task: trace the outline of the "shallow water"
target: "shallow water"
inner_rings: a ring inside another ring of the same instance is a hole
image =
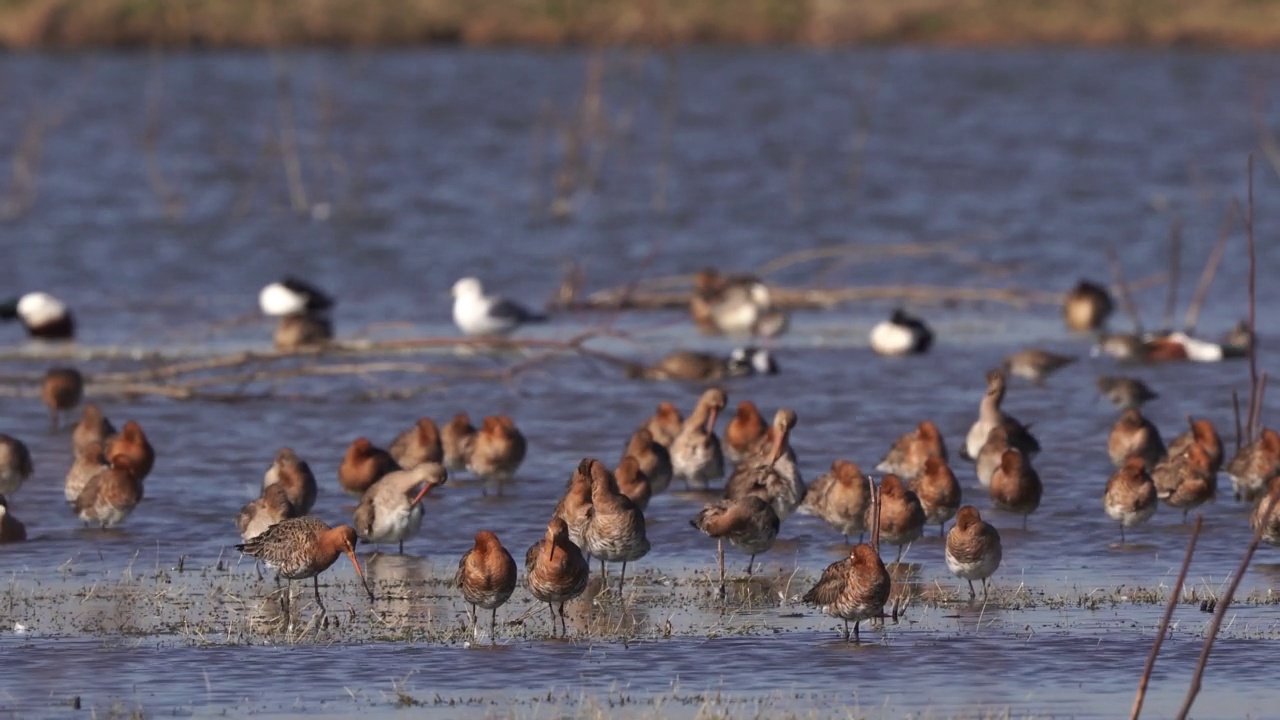
[[[124,346],[188,355],[268,346],[268,324],[234,321],[253,311],[257,288],[286,271],[305,276],[338,296],[338,335],[450,335],[448,285],[467,273],[532,304],[548,296],[569,257],[584,265],[590,290],[715,264],[747,270],[789,251],[855,242],[876,246],[983,236],[968,258],[885,259],[799,264],[769,277],[783,284],[932,284],[1064,290],[1079,276],[1109,277],[1102,246],[1113,241],[1132,278],[1163,271],[1171,217],[1184,221],[1183,304],[1190,295],[1229,198],[1244,196],[1244,157],[1257,140],[1250,102],[1278,68],[1274,56],[1187,53],[882,51],[686,51],[672,65],[644,52],[607,55],[602,85],[608,140],[598,142],[599,183],[572,194],[568,220],[547,214],[562,149],[550,126],[575,118],[589,56],[574,52],[385,52],[258,54],[4,56],[0,62],[0,156],[11,157],[33,112],[51,112],[32,205],[0,225],[0,288],[52,290],[76,308],[83,347]],[[1009,601],[985,612],[959,603],[935,536],[910,549],[918,589],[944,589],[857,649],[836,642],[836,626],[795,599],[840,551],[839,538],[812,517],[789,518],[763,572],[775,582],[722,613],[696,587],[713,571],[714,545],[686,525],[702,499],[676,492],[655,498],[648,514],[654,551],[637,565],[640,588],[625,612],[614,602],[578,605],[578,641],[555,641],[522,590],[502,617],[528,617],[492,651],[463,647],[461,604],[442,587],[476,529],[494,528],[517,557],[536,538],[569,473],[586,454],[614,462],[628,433],[664,398],[690,409],[698,387],[622,382],[613,366],[572,356],[539,365],[507,382],[401,375],[316,378],[246,388],[277,396],[226,403],[114,398],[103,403],[112,419],[141,421],[159,454],[144,503],[118,532],[84,531],[65,509],[60,482],[70,462],[67,433],[47,433],[43,408],[32,397],[0,398],[1,429],[27,441],[38,470],[12,502],[32,541],[2,551],[9,595],[0,643],[25,659],[0,668],[0,708],[22,715],[62,715],[71,696],[98,712],[140,706],[149,714],[392,712],[402,691],[431,710],[495,715],[755,713],[960,714],[1114,716],[1126,710],[1190,528],[1164,509],[1123,548],[1098,499],[1109,473],[1104,440],[1116,412],[1093,396],[1093,376],[1121,371],[1109,360],[1083,359],[1038,388],[1015,381],[1006,407],[1040,433],[1045,500],[1025,533],[1018,517],[990,512],[1006,543],[997,585]],[[426,527],[405,549],[413,559],[374,558],[382,598],[369,615],[344,560],[326,575],[351,622],[310,635],[256,621],[273,586],[233,552],[235,511],[252,497],[277,447],[288,444],[312,465],[323,487],[316,514],[335,522],[350,513],[333,477],[346,443],[362,434],[384,443],[422,414],[442,420],[457,412],[513,414],[529,441],[530,456],[503,497],[482,497],[475,483],[452,482],[428,498]],[[896,436],[927,416],[940,425],[954,454],[974,417],[984,369],[1023,345],[1087,354],[1087,340],[1065,336],[1053,307],[917,307],[940,333],[934,354],[886,361],[866,349],[866,331],[892,306],[871,303],[800,315],[774,346],[783,375],[729,382],[729,399],[797,409],[796,453],[809,480],[840,456],[873,467]],[[1198,707],[1205,716],[1265,715],[1279,555],[1264,546],[1217,648]],[[1147,412],[1172,437],[1190,412],[1213,420],[1231,444],[1231,390],[1248,391],[1246,363],[1130,368],[1163,395]],[[1188,585],[1202,598],[1222,591],[1248,540],[1247,511],[1225,495],[1210,506]],[[1153,680],[1149,715],[1169,716],[1180,701],[1209,616],[1183,604]],[[727,350],[730,341],[700,339],[678,313],[630,313],[615,321],[629,336],[596,345],[615,353],[654,358],[677,346]],[[1258,161],[1260,368],[1274,368],[1266,341],[1277,334],[1274,229],[1275,172]],[[295,216],[274,144],[276,71],[290,73],[309,212]],[[1244,243],[1235,237],[1199,324],[1206,335],[1223,331],[1246,311]],[[0,374],[42,371],[48,350],[3,327],[5,342],[23,351],[0,364]],[[564,339],[610,318],[572,313],[524,335]],[[501,369],[511,357],[434,354],[430,363]],[[1158,324],[1163,287],[1139,293],[1148,326]],[[669,158],[663,171],[664,93],[675,87]],[[955,462],[969,501],[989,509],[967,463]],[[426,391],[404,402],[368,397],[430,383]],[[157,118],[154,157],[145,144],[148,97]],[[858,113],[871,118],[865,150],[855,153]],[[136,367],[118,359],[83,364],[96,373]],[[182,211],[167,218],[155,172]],[[150,604],[118,588],[152,589]],[[640,704],[609,707],[620,693]]]

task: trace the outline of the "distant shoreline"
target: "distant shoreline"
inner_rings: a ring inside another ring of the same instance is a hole
[[[0,0],[0,49],[137,48],[399,47],[441,45],[496,46],[693,45],[774,45],[816,47],[843,47],[900,44],[965,47],[1060,46],[1174,47],[1280,49],[1280,0],[806,0]]]

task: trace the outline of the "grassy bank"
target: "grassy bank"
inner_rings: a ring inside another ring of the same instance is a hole
[[[988,46],[1031,44],[1262,47],[1280,47],[1280,0],[0,0],[0,46],[11,48],[168,46],[173,47],[258,47],[312,45],[369,46],[456,43],[479,45],[646,44],[689,43],[839,45],[893,43]]]

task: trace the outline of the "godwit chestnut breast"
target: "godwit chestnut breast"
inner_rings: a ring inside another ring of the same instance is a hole
[[[895,474],[907,479],[913,479],[923,472],[925,460],[930,457],[937,456],[947,461],[947,453],[944,441],[934,422],[926,420],[919,423],[915,429],[899,437],[892,446],[884,458],[876,467],[877,472]]]
[[[1269,428],[1264,428],[1259,438],[1245,446],[1226,466],[1226,472],[1231,479],[1237,500],[1254,501],[1273,477],[1280,474],[1280,434]]]
[[[1037,509],[1040,503],[1043,489],[1041,481],[1037,473],[1023,454],[1015,449],[1009,449],[1002,455],[1001,464],[993,473],[991,485],[989,489],[991,498],[998,509],[1023,515],[1023,529],[1026,529],[1028,516]]]
[[[652,493],[648,478],[641,472],[638,461],[634,457],[628,456],[621,461],[614,474],[620,492],[629,499],[642,511],[647,509]]]
[[[1136,409],[1130,408],[1123,412],[1111,430],[1108,440],[1108,454],[1113,464],[1117,467],[1123,466],[1130,455],[1138,455],[1144,459],[1146,469],[1150,471],[1166,454],[1165,446],[1157,428]]]
[[[592,459],[590,465],[592,512],[584,536],[587,551],[591,556],[600,559],[602,572],[602,591],[608,589],[606,562],[621,562],[622,566],[618,589],[619,597],[623,593],[626,564],[644,557],[650,550],[643,513],[629,498],[619,492],[614,476],[599,461]]]
[[[1125,543],[1124,528],[1145,522],[1153,516],[1157,507],[1157,491],[1152,479],[1146,470],[1143,458],[1135,454],[1128,457],[1123,466],[1109,478],[1102,499],[1102,504],[1107,515],[1120,523],[1121,544]]]
[[[569,530],[563,519],[554,516],[547,526],[545,537],[532,545],[526,555],[526,579],[530,592],[538,601],[547,603],[551,611],[553,632],[555,627],[556,611],[555,604],[559,604],[559,615],[562,634],[567,634],[564,606],[566,602],[577,597],[586,589],[589,577],[589,566],[579,547],[569,539]]]
[[[355,554],[356,532],[352,527],[343,525],[332,528],[318,518],[307,516],[286,520],[274,525],[257,537],[235,546],[236,549],[261,561],[291,583],[287,597],[292,595],[291,582],[312,577],[317,604],[323,613],[324,607],[318,591],[318,575],[332,566],[339,556],[344,553],[349,557],[371,601],[374,596],[366,581]]]
[[[865,532],[865,518],[870,502],[869,482],[855,463],[845,460],[835,460],[830,471],[818,477],[808,488],[798,513],[818,516],[844,536],[845,543],[849,544],[850,536],[856,534],[860,536]]]
[[[458,413],[442,429],[441,434],[442,452],[446,469],[453,471],[460,471],[465,469],[475,440],[476,429],[472,426],[467,413]]]
[[[881,617],[891,589],[891,579],[878,554],[868,544],[858,544],[852,548],[849,557],[828,566],[817,583],[802,597],[805,603],[819,607],[821,611],[844,620],[844,638],[848,642],[849,636],[848,622],[854,621],[853,636],[855,642],[859,640],[859,625],[861,621]]]
[[[299,458],[291,448],[285,447],[278,450],[272,464],[264,474],[263,485],[264,492],[268,487],[277,484],[282,485],[288,499],[298,516],[309,514],[314,505],[318,492],[317,482],[308,464]]]
[[[971,601],[976,595],[972,580],[982,581],[985,600],[987,593],[987,580],[998,568],[1002,560],[1002,546],[999,534],[993,526],[982,520],[979,511],[972,506],[964,506],[958,510],[955,524],[947,535],[945,550],[945,560],[950,573],[968,581]]]
[[[894,563],[900,563],[904,548],[922,536],[926,518],[923,508],[916,494],[905,487],[898,476],[890,474],[883,477],[880,484],[879,521],[880,543],[898,546],[898,554]],[[865,527],[873,527],[874,505],[868,505]]]
[[[553,516],[561,519],[566,523],[570,540],[580,548],[586,547],[585,533],[592,514],[591,489],[591,464],[593,460],[588,458],[581,461],[569,480],[566,492],[555,508]]]
[[[767,551],[772,547],[780,526],[780,520],[771,505],[755,496],[748,496],[741,499],[716,501],[705,506],[691,522],[692,526],[707,535],[717,539],[721,597],[725,594],[725,579],[723,541],[728,540],[730,545],[751,555],[747,569],[748,577],[752,574],[755,556]]]
[[[694,411],[684,422],[670,447],[674,476],[684,479],[689,486],[695,488],[705,488],[710,481],[724,476],[724,461],[720,443],[713,429],[719,413],[725,406],[727,398],[723,390],[712,388],[702,394]]]
[[[104,469],[90,479],[73,503],[73,510],[82,521],[88,524],[97,524],[101,527],[110,527],[123,521],[134,510],[142,496],[142,483],[128,457],[124,455],[116,455],[111,458],[110,467]]]
[[[669,449],[680,431],[683,424],[683,420],[679,411],[671,402],[663,401],[659,405],[655,413],[646,423],[645,428],[649,430],[654,441]]]
[[[648,478],[652,494],[662,493],[669,487],[672,477],[672,467],[670,455],[666,447],[654,441],[651,432],[645,428],[639,428],[631,437],[621,457],[633,456],[638,460],[640,471]]]
[[[508,601],[514,591],[517,580],[517,569],[514,560],[492,531],[482,530],[476,534],[473,547],[462,556],[455,579],[467,603],[471,605],[471,622],[474,635],[478,635],[477,606],[491,611],[491,639],[496,640],[496,609]]]
[[[736,413],[727,426],[725,431],[724,454],[731,463],[740,463],[747,457],[755,453],[758,446],[763,442],[769,429],[755,404],[750,401],[744,400],[739,403]]]
[[[938,524],[940,528],[940,537],[945,537],[944,524],[954,516],[961,503],[962,490],[953,471],[942,458],[934,456],[926,459],[922,473],[909,483],[910,489],[915,492],[924,511],[927,524]]]
[[[81,448],[92,442],[106,443],[117,431],[95,403],[86,403],[83,408],[81,418],[78,422],[72,434],[72,448],[73,454],[78,453]]]
[[[492,483],[497,484],[499,495],[502,490],[502,484],[511,480],[524,459],[526,452],[526,440],[508,415],[487,416],[476,434],[466,468],[487,484]]]
[[[433,420],[424,417],[419,419],[416,424],[398,435],[389,448],[389,453],[402,469],[409,469],[427,462],[440,464],[443,462],[443,450],[439,430]]]
[[[797,422],[796,414],[791,410],[784,408],[777,411],[767,439],[769,446],[768,455],[753,457],[737,467],[725,487],[724,496],[728,499],[736,499],[752,495],[759,497],[772,505],[779,518],[784,520],[792,514],[802,501],[806,491],[805,485],[792,459],[789,442],[790,434]]]
[[[1223,446],[1219,435],[1211,421],[1204,419],[1194,419],[1189,416],[1190,428],[1173,439],[1168,445],[1167,457],[1175,457],[1181,454],[1192,443],[1200,444],[1209,456],[1211,471],[1216,474],[1222,469],[1223,457]]]
[[[341,488],[349,494],[362,495],[375,483],[385,475],[400,468],[386,451],[376,447],[366,438],[360,437],[351,443],[338,470],[338,478]]]
[[[83,397],[84,384],[82,374],[74,368],[54,368],[48,370],[42,381],[41,396],[44,403],[49,410],[51,428],[55,430],[59,427],[60,413],[71,409],[78,405]]]
[[[131,420],[126,423],[120,433],[112,438],[105,449],[105,455],[110,458],[123,455],[140,483],[148,477],[153,467],[155,459],[155,452],[141,426],[136,422]]]

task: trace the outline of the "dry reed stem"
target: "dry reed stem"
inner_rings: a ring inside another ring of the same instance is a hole
[[[1130,716],[1130,720],[1138,720],[1145,698],[1150,679],[1162,644],[1170,623],[1172,615],[1177,605],[1189,568],[1203,523],[1203,514],[1197,514],[1180,571],[1167,603],[1142,675]],[[1188,415],[1189,424],[1191,419]]]
[[[1112,272],[1114,285],[1118,291],[1122,307],[1134,323],[1135,332],[1141,336],[1143,329],[1141,319],[1136,305],[1134,301],[1121,264],[1113,244],[1109,242],[1106,245],[1106,253]]]
[[[1248,568],[1261,540],[1262,533],[1269,523],[1265,521],[1257,524],[1251,540],[1231,582],[1222,597],[1218,599],[1214,614],[1209,626],[1204,644],[1184,702],[1177,716],[1177,720],[1185,720],[1198,694],[1210,654],[1226,612]],[[1273,490],[1260,501],[1265,504],[1262,518],[1269,518],[1280,495]]]
[[[1254,155],[1250,152],[1247,163],[1248,182],[1247,187],[1247,202],[1245,224],[1248,258],[1247,288],[1248,292],[1248,324],[1251,341],[1248,348],[1248,357],[1251,386],[1250,391],[1250,402],[1246,428],[1248,441],[1252,442],[1257,432],[1256,422],[1260,412],[1258,405],[1260,399],[1257,364],[1256,309],[1255,297],[1256,281],[1256,262],[1254,224]]]
[[[1226,245],[1234,225],[1234,219],[1238,211],[1238,203],[1233,202],[1225,211],[1218,237],[1202,272],[1195,293],[1184,317],[1183,326],[1184,330],[1188,335],[1192,335],[1198,322],[1199,315],[1226,249]]]
[[[1182,227],[1183,223],[1180,217],[1175,217],[1170,227],[1169,236],[1169,278],[1162,327],[1167,330],[1172,330],[1177,300],[1178,288],[1180,281],[1182,245]]]

